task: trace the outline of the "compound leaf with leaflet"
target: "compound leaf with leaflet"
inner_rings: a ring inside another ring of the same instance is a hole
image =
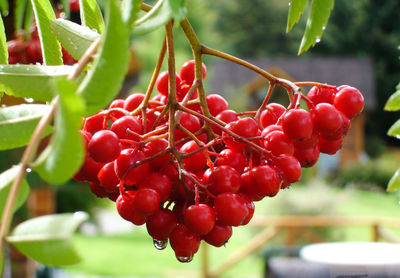
[[[400,139],[400,120],[398,120],[389,128],[391,129],[389,129],[387,134],[390,136],[397,137],[395,138]]]
[[[53,87],[50,82],[55,79],[59,79],[68,76],[74,68],[71,66],[51,66],[29,65],[0,65],[0,91],[4,91],[6,94],[20,97],[33,98],[34,100],[45,101],[50,101],[53,97],[52,91]]]
[[[395,173],[390,180],[388,184],[387,190],[388,192],[392,192],[395,191],[400,190],[400,169],[398,169]]]
[[[32,258],[37,261],[47,265],[59,266],[77,263],[81,260],[73,245],[72,238],[75,231],[82,223],[88,219],[87,213],[81,212],[75,213],[69,213],[53,215],[48,215],[30,219],[16,226],[11,235],[6,238],[8,242],[12,244],[22,253]]]
[[[82,117],[84,109],[84,105],[81,96],[75,94],[77,86],[74,82],[66,80],[57,80],[55,86],[55,91],[59,94],[59,99],[55,119],[55,129],[49,145],[41,154],[37,160],[32,166],[44,180],[52,184],[59,184],[64,183],[70,179],[79,169],[84,159],[84,152],[83,139],[79,131],[82,121]]]
[[[94,114],[100,109],[107,105],[119,92],[127,69],[129,58],[129,31],[127,25],[123,22],[121,12],[115,0],[108,1],[107,18],[107,24],[102,44],[97,57],[94,62],[93,68],[89,72],[78,88],[78,94],[82,95],[85,101],[86,107],[86,115]]]
[[[104,23],[100,8],[99,7],[96,1],[97,0],[79,0],[80,8],[80,13],[82,24],[83,25],[93,29],[96,29],[100,34],[103,33],[104,29]],[[108,0],[111,1],[113,0]]]
[[[308,0],[291,0],[290,3],[288,18],[287,23],[287,27],[286,32],[289,32],[293,27],[299,20],[304,12],[307,6],[308,2]]]
[[[62,44],[65,49],[77,60],[81,58],[87,49],[100,35],[96,32],[85,26],[80,25],[70,21],[59,18],[51,21],[51,27],[57,38]]]
[[[41,117],[49,111],[49,106],[44,104],[23,104],[1,108],[0,109],[0,150],[4,150],[16,148],[24,146],[28,144],[35,129]],[[44,133],[43,137],[49,135],[52,129],[49,126]]]
[[[387,101],[384,108],[387,111],[399,111],[400,109],[400,82],[396,87],[396,89],[397,91],[391,95],[389,99]]]
[[[329,19],[330,13],[333,8],[334,4],[334,0],[313,0],[311,4],[310,14],[308,18],[306,27],[305,32],[302,39],[298,54],[300,54],[305,51],[307,51],[310,47],[315,45],[320,40],[325,27]]]
[[[61,46],[56,37],[51,30],[50,21],[56,18],[53,9],[49,0],[31,0],[34,12],[39,35],[40,37],[42,51],[43,61],[45,65],[63,65]]]

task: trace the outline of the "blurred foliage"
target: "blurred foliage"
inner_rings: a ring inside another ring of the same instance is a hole
[[[337,56],[368,56],[373,59],[375,70],[377,102],[375,110],[371,112],[371,120],[367,121],[367,133],[375,134],[387,141],[392,139],[387,137],[386,133],[392,123],[398,118],[398,114],[383,111],[384,104],[393,91],[400,77],[400,67],[398,47],[400,35],[400,18],[398,14],[400,10],[400,0],[363,0],[355,1],[337,0],[326,29],[319,44],[302,56],[324,55]],[[232,54],[241,56],[260,57],[283,55],[296,55],[305,22],[305,16],[301,21],[289,34],[285,34],[288,5],[288,1],[270,0],[272,1],[255,0],[245,5],[239,0],[220,0],[213,3],[214,7],[223,12],[216,22],[216,29],[224,39],[225,49]]]

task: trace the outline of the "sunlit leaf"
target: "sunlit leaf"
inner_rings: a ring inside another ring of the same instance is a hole
[[[7,42],[5,32],[4,25],[1,15],[0,17],[0,64],[8,64],[8,51]]]
[[[107,25],[102,44],[92,70],[87,75],[78,88],[78,93],[82,95],[86,104],[86,116],[95,113],[100,109],[107,105],[119,92],[122,85],[127,68],[129,59],[129,31],[126,24],[122,20],[121,12],[115,1],[109,1],[109,5],[107,11]]]
[[[12,183],[18,174],[21,169],[21,165],[16,165],[11,168],[0,174],[0,215],[2,215],[11,186]],[[29,194],[29,186],[25,179],[24,179],[19,188],[17,195],[16,200],[14,204],[13,211],[16,211],[26,200]]]
[[[9,5],[8,0],[0,0],[0,8],[3,14],[8,14],[9,10]]]
[[[22,253],[37,261],[47,265],[58,266],[72,264],[79,262],[80,258],[73,246],[72,237],[74,232],[82,223],[88,219],[88,215],[83,212],[52,215],[48,215],[35,218],[26,221],[16,226],[11,235],[7,237],[7,241],[14,245]]]
[[[394,93],[393,93],[387,101],[385,105],[384,110],[389,111],[399,111],[400,109],[400,84],[398,84],[396,88],[398,90]]]
[[[388,184],[387,190],[388,192],[392,192],[395,191],[400,190],[400,169],[398,169],[395,173],[390,180]]]
[[[173,18],[178,22],[184,18],[186,11],[183,5],[183,2],[179,0],[159,0],[147,14],[140,18],[136,21],[133,28],[133,32],[138,34],[145,33],[152,31],[159,27],[164,25]]]
[[[304,12],[307,6],[308,2],[308,0],[292,0],[288,3],[290,4],[288,18],[287,23],[287,27],[286,32],[289,32],[292,28],[299,20]]]
[[[30,29],[31,29],[34,17],[33,9],[32,7],[32,3],[29,1],[28,0],[25,12],[24,27],[25,33],[28,34],[29,34]]]
[[[57,37],[57,39],[61,42],[63,46],[76,60],[80,59],[87,49],[100,35],[96,32],[92,30],[85,26],[80,25],[70,21],[62,19],[56,19],[51,21],[51,25],[52,29]]]
[[[396,137],[396,138],[400,139],[400,120],[398,120],[389,128],[391,129],[389,129],[387,134],[390,136]]]
[[[80,6],[80,12],[82,24],[83,25],[93,29],[96,29],[100,34],[103,33],[104,29],[104,23],[100,8],[99,7],[96,1],[97,0],[79,0]],[[114,0],[110,0],[108,1],[112,1]]]
[[[321,37],[329,18],[330,13],[334,6],[334,0],[312,0],[310,14],[308,18],[306,27],[305,32],[302,39],[298,54],[308,50],[312,46],[321,40]]]
[[[82,121],[82,117],[84,109],[84,105],[80,95],[75,94],[77,86],[74,82],[66,80],[57,80],[55,86],[55,90],[59,96],[59,100],[55,117],[55,129],[49,145],[41,154],[38,159],[33,165],[34,170],[46,181],[52,184],[61,184],[67,181],[78,171],[84,160],[84,152],[83,139],[79,131]]]
[[[37,124],[42,116],[49,112],[49,105],[39,104],[22,104],[8,107],[0,108],[0,150],[12,149],[24,146],[28,144]],[[50,127],[44,132],[43,136],[48,135],[51,131]]]
[[[20,97],[32,98],[36,100],[44,101],[48,101],[53,98],[51,82],[55,79],[59,79],[65,77],[75,68],[71,66],[50,66],[28,65],[0,65],[0,91],[4,91],[9,95]]]
[[[53,9],[49,0],[31,0],[34,12],[40,38],[42,51],[43,61],[45,65],[63,65],[61,46],[56,37],[52,32],[50,24],[50,21],[56,18]]]

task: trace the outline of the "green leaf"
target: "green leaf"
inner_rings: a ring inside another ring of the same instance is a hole
[[[51,21],[51,25],[52,29],[56,36],[63,46],[76,60],[80,59],[90,45],[100,36],[97,32],[93,31],[87,27],[75,23],[67,20],[61,19],[56,19]]]
[[[29,1],[28,0],[25,12],[24,27],[25,33],[27,38],[28,35],[33,22],[34,16],[32,5],[33,4]]]
[[[141,0],[123,0],[121,4],[121,10],[123,19],[125,23],[130,27],[137,18],[138,13],[140,10]]]
[[[86,26],[92,29],[96,29],[100,34],[103,33],[104,29],[104,23],[100,8],[99,7],[96,1],[97,0],[79,0],[80,6],[80,15],[82,23],[82,25]]]
[[[81,128],[84,105],[80,95],[75,94],[77,86],[74,82],[66,80],[57,80],[55,83],[55,91],[57,91],[60,98],[58,104],[55,119],[55,130],[51,139],[50,143],[33,165],[38,174],[46,181],[53,184],[61,184],[67,181],[78,171],[84,160],[84,150],[83,139],[79,130]]]
[[[6,238],[8,242],[12,243],[19,251],[37,261],[47,265],[58,266],[72,264],[79,262],[80,260],[79,256],[73,247],[72,238],[74,232],[82,223],[88,219],[87,213],[81,212],[42,216],[28,220],[16,226],[11,235]]]
[[[28,144],[35,129],[41,117],[49,111],[49,106],[42,104],[23,104],[2,108],[0,108],[0,150],[4,150],[16,148],[24,146]],[[43,135],[43,137],[47,136],[52,130],[49,126]]]
[[[127,68],[129,59],[129,31],[122,19],[121,12],[119,8],[114,0],[109,0],[107,12],[107,25],[104,39],[100,48],[99,54],[94,62],[93,69],[87,75],[78,88],[78,94],[82,94],[86,104],[86,115],[94,114],[100,109],[107,105],[119,92],[122,85]]]
[[[2,215],[11,186],[12,183],[18,174],[21,169],[21,165],[16,165],[11,168],[0,174],[0,215]],[[14,204],[13,211],[15,212],[26,200],[29,194],[29,186],[25,179],[22,182],[17,194],[16,200]]]
[[[183,2],[179,0],[159,0],[147,14],[137,20],[134,25],[133,32],[137,34],[147,33],[154,30],[159,27],[165,25],[169,20],[174,19],[178,22],[184,18],[186,11],[183,5]]]
[[[8,64],[8,50],[6,37],[5,32],[4,24],[1,15],[0,17],[0,64]]]
[[[334,4],[334,0],[313,0],[311,5],[311,9],[310,14],[308,18],[306,27],[305,32],[302,39],[298,54],[308,50],[312,46],[321,40],[321,37],[330,15],[330,13],[333,8]]]
[[[49,0],[31,0],[34,12],[40,38],[42,51],[43,61],[45,65],[63,65],[61,46],[56,37],[51,30],[50,21],[56,18],[53,9]]]
[[[384,110],[389,111],[399,111],[400,109],[400,83],[396,86],[396,90],[398,90],[390,96],[385,105]]]
[[[0,91],[4,91],[9,95],[20,97],[32,98],[41,101],[48,101],[53,98],[52,89],[54,88],[50,85],[51,80],[58,79],[65,77],[73,71],[74,67],[70,66],[51,66],[29,65],[0,65]]]
[[[398,120],[392,125],[388,131],[387,135],[388,134],[390,136],[397,137],[395,138],[400,139],[400,119]]]
[[[293,27],[299,20],[304,12],[308,4],[308,0],[291,0],[289,3],[290,5],[287,23],[287,27],[286,32],[289,32]]]
[[[17,30],[21,30],[23,27],[24,15],[28,0],[17,0],[15,1],[14,14],[14,29]]]
[[[400,168],[399,168],[392,177],[389,182],[387,187],[387,191],[390,192],[396,191],[400,190]]]

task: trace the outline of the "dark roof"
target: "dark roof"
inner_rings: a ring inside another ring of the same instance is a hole
[[[372,61],[368,58],[355,58],[351,57],[341,58],[336,57],[330,58],[301,58],[296,57],[292,58],[245,59],[263,69],[279,68],[283,71],[295,81],[314,81],[338,86],[343,85],[349,85],[357,88],[363,93],[365,101],[366,108],[370,109],[375,107],[375,86]],[[209,92],[218,92],[228,97],[228,88],[241,88],[259,76],[252,71],[241,66],[225,60],[214,60],[211,66],[213,78],[209,82]]]

